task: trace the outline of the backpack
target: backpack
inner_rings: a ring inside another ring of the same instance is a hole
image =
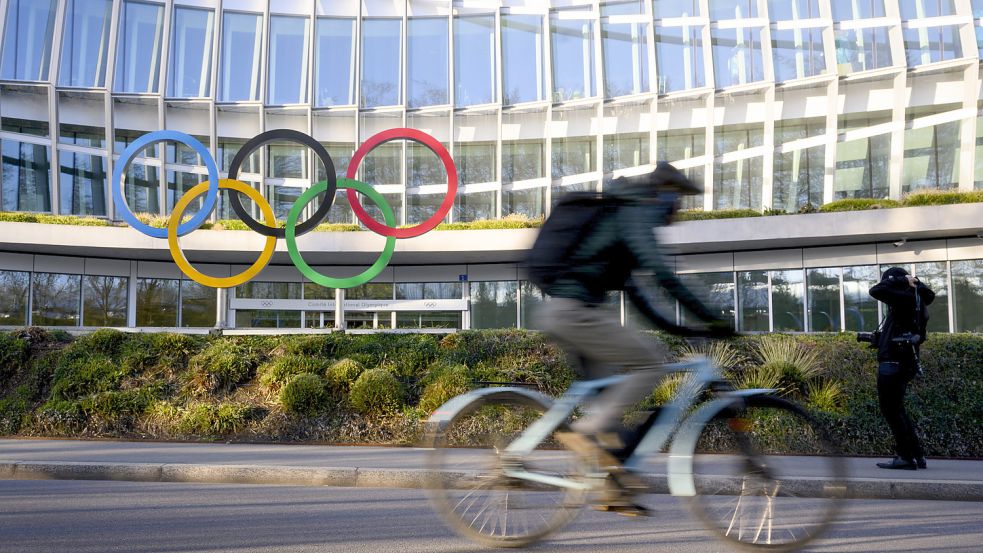
[[[572,192],[564,195],[552,209],[550,215],[541,228],[537,238],[528,254],[525,264],[529,281],[544,291],[554,283],[558,274],[569,266],[569,257],[577,245],[607,213],[613,211],[620,202],[614,198],[595,192]]]

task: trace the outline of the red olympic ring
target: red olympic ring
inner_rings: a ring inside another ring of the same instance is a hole
[[[405,228],[394,228],[378,222],[371,217],[361,205],[356,191],[350,188],[346,192],[349,203],[357,218],[371,230],[382,236],[400,238],[409,238],[421,235],[435,228],[451,210],[457,192],[458,178],[456,167],[449,153],[440,142],[430,135],[419,130],[407,128],[394,128],[374,134],[356,150],[349,164],[346,177],[354,180],[360,163],[369,152],[383,143],[399,139],[408,139],[422,144],[435,153],[444,165],[448,178],[447,195],[433,216],[416,226]]]

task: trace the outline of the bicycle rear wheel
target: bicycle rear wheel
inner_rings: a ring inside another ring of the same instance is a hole
[[[485,397],[463,409],[440,430],[432,432],[430,439],[433,450],[430,456],[430,469],[434,471],[430,494],[434,507],[449,526],[465,537],[485,545],[500,547],[520,547],[541,539],[572,520],[586,502],[586,491],[521,480],[507,476],[506,470],[522,470],[571,482],[579,482],[581,472],[576,454],[563,448],[552,436],[531,454],[520,459],[509,458],[504,449],[547,410],[545,405],[534,405],[526,398],[509,397],[504,393],[501,397]]]
[[[820,536],[837,517],[845,495],[845,464],[836,452],[822,426],[801,407],[791,402],[772,396],[756,396],[723,411],[702,430],[694,457],[693,471],[696,495],[691,502],[695,513],[707,527],[729,542],[748,550],[795,551]]]

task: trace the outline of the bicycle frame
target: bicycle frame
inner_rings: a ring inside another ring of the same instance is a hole
[[[702,406],[687,418],[686,413],[698,400],[702,392],[712,384],[723,380],[721,372],[709,359],[702,357],[693,360],[667,365],[667,372],[688,374],[675,398],[663,407],[651,428],[641,440],[631,456],[623,465],[628,469],[635,469],[647,455],[659,452],[676,432],[677,436],[670,455],[669,488],[673,495],[695,495],[692,482],[692,455],[700,429],[720,411],[733,403],[735,399],[773,392],[766,389],[756,389],[724,392],[716,399]],[[549,407],[545,413],[504,449],[505,456],[519,459],[530,454],[555,431],[565,424],[578,405],[601,390],[622,382],[629,376],[617,375],[598,379],[573,383],[566,393],[553,403],[541,394],[518,388],[488,388],[468,393],[453,399],[433,413],[430,422],[438,424],[451,418],[458,411],[492,394],[506,394]],[[591,489],[593,484],[528,471],[517,468],[504,471],[507,476],[557,487],[576,489]]]

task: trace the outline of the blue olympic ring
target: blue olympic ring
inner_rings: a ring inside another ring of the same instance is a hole
[[[111,185],[117,212],[131,227],[148,236],[161,239],[167,239],[167,228],[154,228],[139,221],[127,205],[122,190],[122,177],[125,167],[137,152],[149,145],[168,140],[182,143],[190,147],[204,160],[208,173],[208,189],[202,208],[189,220],[178,226],[177,232],[178,236],[183,236],[197,229],[207,220],[215,206],[218,198],[220,177],[217,165],[207,148],[200,141],[189,135],[178,131],[168,130],[161,130],[148,133],[138,138],[123,151],[114,169]]]

